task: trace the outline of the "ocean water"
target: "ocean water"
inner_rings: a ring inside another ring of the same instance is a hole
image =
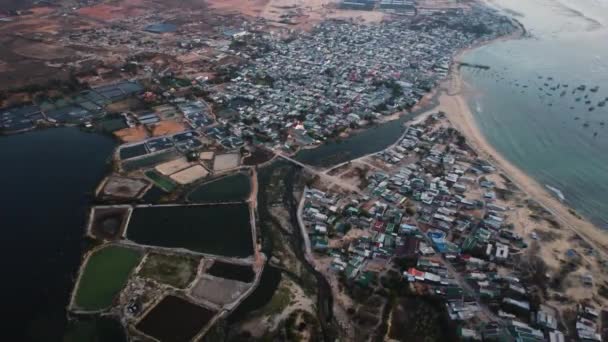
[[[491,4],[521,22],[527,29],[529,37],[517,40],[497,42],[472,51],[464,57],[465,61],[491,66],[489,70],[462,68],[463,79],[468,84],[467,98],[480,129],[490,143],[508,159],[549,189],[563,194],[564,202],[599,226],[608,229],[608,1],[604,0],[494,0]]]

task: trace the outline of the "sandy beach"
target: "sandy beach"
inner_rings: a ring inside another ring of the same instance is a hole
[[[466,137],[468,144],[484,158],[491,162],[497,169],[508,177],[516,185],[529,196],[543,206],[554,215],[557,220],[567,228],[578,234],[588,243],[601,253],[604,258],[608,255],[608,235],[590,222],[572,214],[570,209],[553,196],[541,185],[501,155],[486,139],[479,129],[465,98],[466,86],[461,79],[458,71],[454,70],[452,77],[442,85],[442,92],[439,96],[438,105],[433,111],[444,111],[450,122]]]

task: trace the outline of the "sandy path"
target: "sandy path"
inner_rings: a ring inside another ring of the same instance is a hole
[[[464,85],[457,72],[455,71],[452,78],[446,82],[446,88],[438,100],[439,104],[434,110],[444,111],[449,120],[466,138],[469,145],[483,157],[494,164],[497,169],[506,175],[521,189],[529,196],[537,201],[553,214],[558,221],[568,228],[579,234],[587,242],[602,254],[604,259],[608,253],[608,235],[588,221],[578,218],[570,213],[568,208],[547,192],[545,188],[505,158],[491,145],[487,141],[479,129],[471,111],[465,99],[460,92]]]

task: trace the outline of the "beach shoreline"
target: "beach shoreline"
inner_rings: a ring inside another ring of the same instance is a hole
[[[438,100],[438,105],[432,110],[444,112],[451,124],[465,136],[467,143],[480,157],[485,159],[489,162],[501,173],[531,198],[537,202],[555,217],[558,222],[578,235],[606,258],[608,254],[608,236],[598,227],[585,218],[578,215],[574,210],[563,203],[548,191],[545,187],[506,158],[489,143],[480,129],[467,101],[464,90],[467,86],[461,77],[459,72],[456,68],[443,85]],[[456,61],[464,55],[466,51],[458,55]]]

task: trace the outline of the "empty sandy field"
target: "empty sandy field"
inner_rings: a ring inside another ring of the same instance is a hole
[[[139,196],[150,184],[147,180],[127,177],[115,176],[111,176],[107,178],[107,179],[101,191],[101,196],[107,196],[121,198],[134,198]]]
[[[189,167],[190,165],[186,158],[179,158],[156,166],[155,169],[162,174],[166,176],[169,175],[173,174],[177,172],[185,169]]]
[[[159,121],[152,129],[152,136],[160,136],[173,134],[182,132],[186,130],[186,126],[182,123],[173,121]]]
[[[203,275],[192,288],[191,295],[197,298],[203,299],[221,306],[231,303],[237,300],[251,285],[249,284],[233,280],[210,276],[208,275]]]
[[[113,135],[117,137],[121,142],[126,143],[136,142],[144,140],[148,137],[148,133],[144,126],[140,126],[134,127],[126,128],[113,132]]]
[[[199,179],[206,177],[209,173],[203,166],[199,165],[195,165],[191,167],[171,175],[170,178],[176,182],[182,185],[191,183]]]
[[[214,172],[219,172],[235,168],[240,165],[240,154],[236,153],[231,153],[225,154],[216,155],[213,166]]]

